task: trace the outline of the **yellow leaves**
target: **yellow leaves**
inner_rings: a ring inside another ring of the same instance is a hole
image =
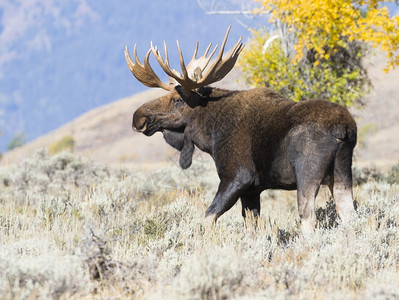
[[[252,38],[248,43],[238,61],[238,65],[241,69],[248,84],[253,87],[260,86],[268,87],[289,98],[296,101],[313,98],[323,98],[327,100],[349,106],[361,99],[368,90],[366,74],[357,63],[353,64],[348,70],[348,65],[346,61],[337,62],[337,58],[344,56],[342,50],[332,49],[326,52],[321,46],[320,54],[315,53],[315,58],[319,57],[319,59],[308,61],[298,58],[294,61],[286,56],[283,50],[281,39],[276,39],[263,51],[263,46],[270,37],[269,33],[265,30],[254,30],[252,33]],[[319,38],[322,44],[328,41],[324,38]],[[300,46],[297,44],[295,47],[299,53]]]
[[[297,36],[297,42],[295,48],[297,52],[294,57],[294,61],[299,62],[310,48],[317,52],[319,58],[327,59],[324,53],[324,48],[332,49],[339,47],[346,47],[346,43],[356,41],[364,42],[369,44],[375,48],[379,47],[389,55],[389,67],[399,65],[398,61],[399,51],[399,16],[390,17],[388,9],[384,6],[380,7],[381,0],[315,0],[311,1],[307,0],[255,0],[262,5],[260,11],[271,11],[271,20],[281,22],[287,25],[290,31],[295,31]]]
[[[265,11],[259,8],[254,8],[256,9],[252,10],[252,13],[258,15],[262,14],[262,13]]]

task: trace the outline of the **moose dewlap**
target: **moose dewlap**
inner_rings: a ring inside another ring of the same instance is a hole
[[[152,46],[145,56],[144,64],[140,63],[134,46],[134,63],[126,47],[125,56],[130,70],[139,81],[149,87],[158,87],[171,91],[167,95],[146,103],[136,110],[133,116],[133,129],[148,136],[158,131],[162,132],[167,143],[180,151],[180,166],[184,169],[190,167],[195,147],[211,155],[216,165],[220,183],[215,197],[205,214],[214,221],[241,199],[243,217],[249,210],[257,217],[260,212],[260,193],[267,189],[297,190],[297,198],[302,234],[307,237],[313,233],[316,221],[315,200],[321,184],[328,185],[333,196],[339,216],[343,222],[347,221],[354,212],[352,189],[352,157],[357,135],[356,123],[345,107],[323,100],[309,100],[297,103],[287,99],[268,89],[263,88],[241,91],[230,91],[207,86],[222,79],[233,67],[244,46],[241,42],[241,38],[223,59],[223,52],[230,29],[229,27],[216,58],[211,64],[210,61],[217,47],[208,55],[211,43],[203,55],[197,59],[198,42],[192,60],[186,67],[179,45],[178,49],[182,73],[170,69],[166,44],[164,60],[158,50]],[[154,55],[162,68],[170,79],[170,84],[162,83],[149,64],[150,52]]]

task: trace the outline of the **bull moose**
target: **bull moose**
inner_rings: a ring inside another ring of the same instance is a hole
[[[316,223],[315,200],[321,184],[328,185],[333,196],[338,214],[344,223],[354,214],[352,187],[352,156],[357,137],[356,123],[346,108],[324,100],[309,100],[298,102],[291,101],[266,88],[237,91],[226,90],[208,86],[225,77],[231,70],[244,46],[240,39],[223,59],[223,53],[231,25],[227,30],[216,59],[210,64],[217,47],[208,55],[211,45],[210,43],[204,54],[197,59],[198,41],[191,61],[186,67],[178,41],[177,45],[182,73],[170,69],[167,48],[164,42],[165,59],[153,44],[144,57],[144,65],[138,59],[135,45],[133,62],[126,47],[125,56],[129,69],[140,82],[149,87],[160,87],[170,92],[166,95],[146,103],[134,112],[132,126],[134,130],[149,136],[162,131],[165,141],[180,152],[179,164],[184,170],[190,166],[195,147],[211,155],[215,163],[220,180],[216,196],[207,210],[205,216],[214,222],[241,198],[243,218],[249,210],[257,217],[260,213],[260,193],[267,189],[297,190],[297,200],[302,234],[307,237],[313,234]],[[149,61],[150,52],[154,55],[159,64],[170,80],[169,84],[162,82],[150,66]]]

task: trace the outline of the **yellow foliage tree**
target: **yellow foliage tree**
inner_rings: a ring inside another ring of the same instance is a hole
[[[355,41],[364,42],[375,48],[379,47],[387,54],[388,62],[386,70],[399,65],[399,16],[394,16],[390,17],[388,9],[381,4],[387,1],[375,0],[314,0],[310,1],[306,0],[254,0],[261,4],[261,8],[256,12],[260,13],[266,11],[271,13],[271,22],[279,21],[287,24],[290,31],[295,31],[297,39],[295,46],[295,52],[294,60],[298,61],[304,57],[309,49],[313,49],[317,55],[317,61],[328,58],[340,47],[346,48],[350,42]]]
[[[323,59],[316,65],[314,52],[309,51],[305,57],[296,63],[291,60],[287,54],[287,49],[283,49],[283,42],[280,38],[271,41],[271,37],[266,28],[252,31],[252,37],[238,63],[248,84],[254,87],[264,86],[274,90],[286,97],[295,101],[318,98],[324,99],[347,106],[362,104],[362,98],[368,93],[370,85],[366,71],[363,67],[361,60],[362,54],[364,50],[362,46],[352,42],[349,49],[339,48],[336,54],[332,55],[329,60]]]
[[[261,8],[253,13],[268,13],[274,29],[269,30],[265,28],[252,31],[252,37],[239,60],[239,64],[248,83],[252,86],[265,86],[277,91],[283,95],[296,101],[313,98],[321,98],[348,106],[355,104],[363,104],[363,99],[370,89],[370,81],[366,70],[363,64],[363,59],[370,46],[375,48],[379,47],[387,53],[388,62],[386,67],[387,71],[399,64],[399,16],[390,17],[388,8],[381,6],[382,1],[316,0],[311,1],[299,0],[254,0],[261,3]]]

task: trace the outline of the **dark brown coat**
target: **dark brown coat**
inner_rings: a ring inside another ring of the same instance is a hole
[[[244,91],[230,91],[206,87],[197,92],[186,93],[180,86],[165,96],[147,103],[135,111],[133,118],[133,128],[149,136],[158,131],[162,132],[166,141],[180,152],[180,166],[184,169],[190,167],[195,147],[211,155],[215,162],[220,180],[218,191],[206,214],[214,220],[228,210],[241,198],[243,217],[249,209],[256,217],[260,212],[260,193],[266,189],[298,190],[298,207],[304,235],[309,235],[313,230],[315,223],[314,201],[321,184],[328,184],[333,194],[339,216],[346,221],[353,212],[351,163],[353,150],[356,143],[356,124],[348,111],[342,106],[321,100],[310,100],[297,103],[286,99],[267,89],[261,88]]]

